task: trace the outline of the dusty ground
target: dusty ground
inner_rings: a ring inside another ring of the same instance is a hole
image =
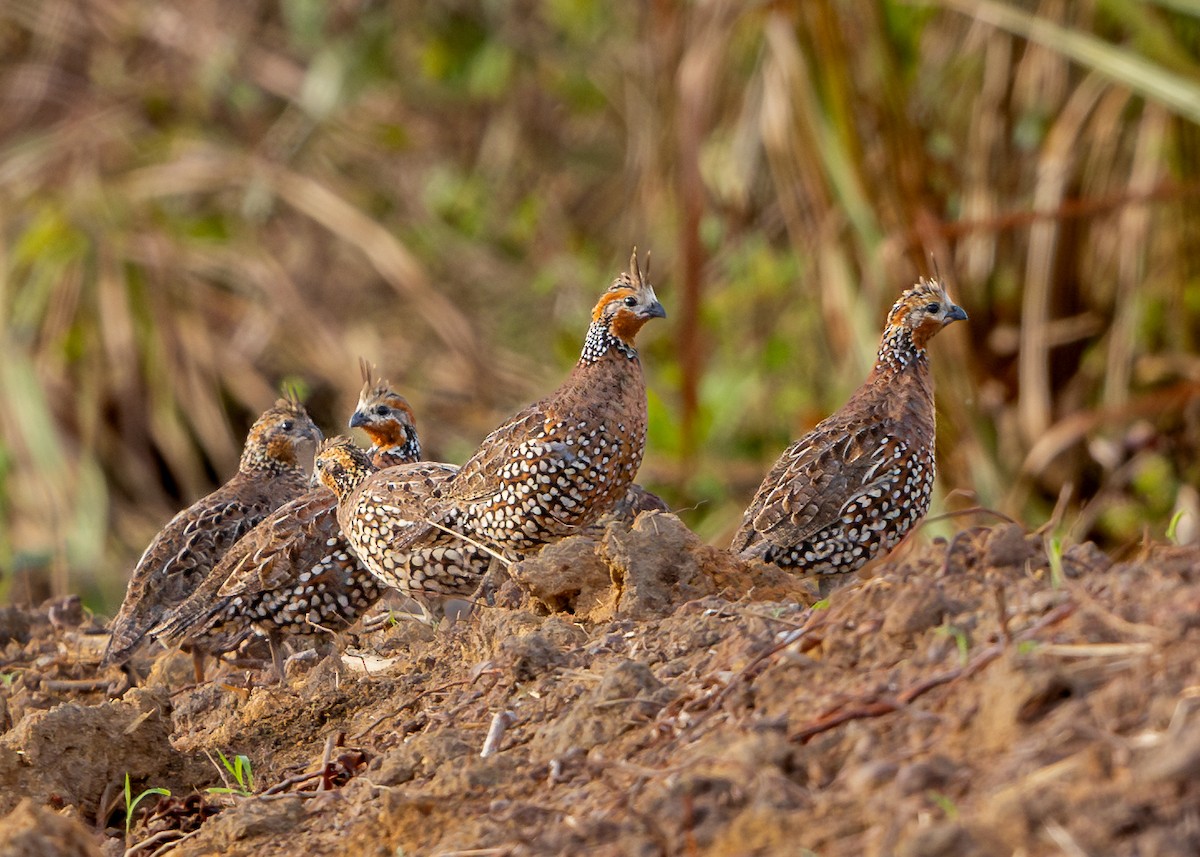
[[[137,854],[322,855],[988,855],[1195,855],[1200,848],[1200,549],[1150,545],[1133,560],[1115,563],[1091,545],[1074,546],[1051,564],[1041,538],[1011,525],[964,530],[951,542],[909,548],[814,606],[812,586],[764,566],[746,566],[699,542],[671,515],[654,514],[596,540],[572,539],[498,577],[493,606],[448,629],[402,621],[353,637],[341,658],[295,662],[285,686],[265,684],[270,673],[226,668],[215,680],[192,687],[189,658],[160,651],[146,684],[111,700],[120,676],[95,674],[102,637],[70,602],[0,616],[0,855],[121,854],[126,849],[123,780],[128,771],[135,795],[147,786],[171,789],[171,799],[148,798],[136,807],[129,839]],[[210,793],[208,788],[239,788],[213,759],[218,751],[252,760],[253,796]],[[507,723],[490,756],[480,754],[496,722]]]

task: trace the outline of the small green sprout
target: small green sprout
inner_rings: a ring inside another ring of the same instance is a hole
[[[1179,509],[1172,517],[1167,528],[1166,535],[1167,540],[1173,544],[1178,545],[1178,526],[1181,520],[1187,513],[1185,509]]]
[[[960,664],[964,666],[969,662],[969,640],[965,631],[957,626],[947,624],[938,627],[934,629],[935,633],[941,636],[950,636],[954,639],[958,653]]]
[[[144,790],[135,797],[132,794],[130,776],[126,771],[124,782],[124,792],[126,812],[125,817],[125,826],[126,840],[128,841],[131,829],[134,810],[143,799],[151,795],[157,795],[167,797],[171,796],[170,790],[159,787],[148,788]]]
[[[930,801],[938,806],[944,814],[947,820],[952,821],[956,820],[959,813],[956,805],[952,799],[945,795],[934,790],[928,790],[926,795]]]
[[[232,762],[219,750],[217,752],[221,762],[225,769],[237,784],[237,788],[229,787],[211,787],[206,790],[213,794],[235,794],[241,796],[249,796],[253,794],[254,788],[253,774],[250,759],[242,754],[236,754]]]
[[[1063,588],[1065,578],[1063,564],[1063,546],[1061,537],[1056,536],[1049,539],[1047,552],[1050,566],[1051,585],[1055,590]]]

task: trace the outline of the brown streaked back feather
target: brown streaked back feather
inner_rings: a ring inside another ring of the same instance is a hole
[[[320,432],[297,401],[282,399],[256,419],[248,435],[238,471],[226,484],[175,516],[152,540],[133,571],[122,606],[110,626],[110,635],[101,664],[124,663],[152,628],[168,610],[188,597],[235,542],[274,509],[304,492],[306,477],[298,461],[297,446],[320,438]]]

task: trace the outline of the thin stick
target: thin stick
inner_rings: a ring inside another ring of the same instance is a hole
[[[920,525],[921,527],[936,522],[972,514],[988,514],[1008,523],[1019,524],[1016,520],[997,510],[988,507],[974,506],[964,509],[944,512],[924,518]]]
[[[496,753],[507,729],[515,720],[515,712],[507,710],[498,712],[494,715],[481,752],[479,756],[486,758]]]
[[[197,828],[196,830],[189,832],[170,842],[162,846],[151,854],[149,857],[161,857],[175,848],[180,843],[198,834],[204,828]]]
[[[337,635],[337,632],[315,621],[311,617],[311,611],[305,615],[305,620],[306,624],[327,634],[332,638],[336,639]]]
[[[999,622],[1002,638],[1007,646],[1011,646],[1013,642],[1013,638],[1009,625],[1009,619],[1007,611],[1007,604],[1006,591],[1002,583],[997,582],[993,588],[993,592],[996,603],[999,616]]]
[[[122,788],[120,781],[116,780],[110,780],[106,785],[101,796],[96,821],[96,827],[99,832],[103,832],[106,825],[106,821],[111,812],[115,807],[115,803],[114,799],[116,791]]]
[[[314,771],[293,776],[281,781],[263,792],[258,796],[259,798],[280,796],[287,788],[305,783],[322,776],[322,771]]]
[[[317,787],[318,792],[331,790],[330,764],[334,747],[337,738],[336,734],[331,733],[326,740],[320,770],[320,781]]]
[[[489,547],[459,532],[444,526],[430,519],[422,519],[423,522],[457,539],[465,542],[473,546],[499,561],[507,568],[511,567],[513,562]]]
[[[126,849],[124,853],[124,857],[130,857],[139,851],[151,845],[168,840],[174,843],[178,841],[184,837],[184,832],[177,830],[166,830],[160,831],[133,845]]]
[[[52,692],[92,692],[106,689],[111,681],[107,679],[83,679],[69,680],[48,679],[41,682],[41,689]]]

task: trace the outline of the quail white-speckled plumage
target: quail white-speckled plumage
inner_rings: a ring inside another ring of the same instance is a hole
[[[596,304],[580,358],[564,383],[550,396],[526,408],[491,433],[439,494],[433,512],[440,525],[468,535],[511,557],[519,557],[547,542],[578,532],[615,507],[630,489],[643,457],[647,419],[646,393],[641,365],[633,341],[647,320],[666,316],[634,252],[628,272],[618,277]]]
[[[580,358],[564,383],[551,395],[524,409],[487,436],[472,457],[451,477],[430,482],[425,499],[414,502],[412,493],[386,484],[396,476],[368,475],[353,459],[353,451],[329,442],[318,455],[318,471],[329,486],[341,479],[339,518],[355,550],[380,578],[405,590],[469,594],[491,560],[478,545],[516,559],[548,542],[583,530],[625,499],[642,460],[647,420],[645,387],[634,339],[647,320],[666,315],[634,253],[629,272],[618,277],[596,303]]]
[[[338,496],[338,519],[345,538],[363,563],[382,583],[405,592],[460,596],[472,593],[490,558],[474,546],[448,536],[430,540],[416,550],[396,547],[406,542],[409,530],[426,526],[428,507],[433,496],[458,469],[452,465],[426,462],[396,466],[376,472],[364,451],[342,436],[326,440],[318,449],[315,466],[319,479]]]

